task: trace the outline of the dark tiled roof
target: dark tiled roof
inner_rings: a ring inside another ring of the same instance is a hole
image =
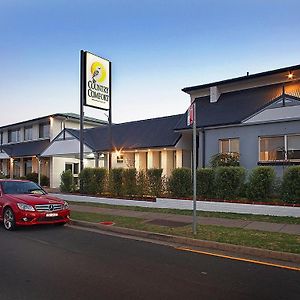
[[[171,147],[175,145],[181,137],[181,133],[174,132],[174,128],[183,115],[178,115],[130,122],[112,125],[112,133],[113,147],[119,149],[135,149],[161,147]],[[106,151],[110,149],[109,138],[109,131],[108,127],[96,127],[98,128],[86,129],[84,132],[84,140],[85,144],[97,151]],[[79,138],[79,130],[65,129],[78,138]]]
[[[8,127],[17,128],[24,125],[29,125],[36,122],[43,122],[49,120],[50,117],[61,117],[69,119],[73,119],[80,120],[80,115],[73,113],[55,113],[55,114],[44,116],[36,118],[15,123],[2,126],[0,126],[0,130],[7,129]],[[84,118],[85,122],[89,122],[101,124],[106,125],[107,123],[107,121],[105,121],[90,117],[86,116]]]
[[[210,83],[194,86],[187,87],[182,89],[182,91],[189,93],[189,92],[201,89],[208,88],[214,86],[219,86],[225,84],[235,83],[251,79],[255,79],[280,73],[289,72],[295,71],[300,69],[300,65],[293,65],[295,66],[286,67],[274,70],[258,73],[239,77]]]
[[[3,145],[2,148],[10,157],[18,157],[37,156],[39,155],[49,146],[50,142],[49,140],[41,140],[39,141],[28,142],[13,144]]]
[[[197,127],[203,127],[227,125],[241,123],[243,120],[259,111],[269,104],[282,94],[282,84],[276,84],[267,86],[226,93],[222,94],[216,103],[210,103],[210,96],[196,98],[197,123]],[[287,83],[285,85],[285,93],[299,97],[300,81]],[[187,116],[187,111],[176,126],[175,130],[188,129],[186,124]]]

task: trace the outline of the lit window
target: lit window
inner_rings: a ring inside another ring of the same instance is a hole
[[[220,153],[238,153],[240,152],[239,147],[239,138],[231,138],[229,139],[225,139],[219,140],[219,149]]]
[[[284,136],[277,136],[273,137],[261,137],[260,140],[260,160],[263,161],[285,160],[285,155]]]
[[[123,163],[124,161],[124,156],[122,155],[118,155],[117,158],[117,163]]]
[[[289,135],[291,136],[287,136],[287,159],[294,160],[300,160],[300,135]]]
[[[271,161],[294,160],[300,160],[300,135],[285,135],[281,136],[265,137],[260,137],[259,146],[260,144],[260,155],[259,157],[260,161]]]

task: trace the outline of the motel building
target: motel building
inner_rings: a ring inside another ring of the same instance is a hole
[[[0,148],[0,173],[2,177],[5,176],[11,178],[21,178],[32,172],[41,173],[49,178],[53,178],[53,170],[57,169],[59,162],[55,157],[41,157],[41,153],[50,145],[52,140],[63,130],[66,128],[78,129],[80,124],[79,115],[70,113],[59,113],[51,115],[45,116],[34,119],[0,127],[0,137],[1,141]],[[91,128],[106,125],[106,123],[93,118],[86,117],[84,123],[86,128]]]
[[[239,153],[241,166],[251,169],[259,165],[273,166],[280,177],[287,166],[300,164],[300,65],[275,70],[189,87],[183,89],[192,103],[196,103],[197,137],[197,167],[209,167],[211,157],[218,153]],[[192,168],[192,127],[187,125],[187,110],[184,114],[117,124],[112,124],[112,149],[110,143],[108,126],[99,120],[85,118],[84,141],[84,167],[108,167],[109,152],[112,152],[112,167],[135,168],[139,171],[151,168],[163,168],[163,175],[169,176],[175,168],[185,167]],[[57,188],[60,184],[60,174],[69,168],[77,178],[79,171],[79,118],[71,114],[58,114],[43,118],[1,127],[1,144],[0,163],[2,172],[11,176],[25,175],[29,172],[38,171],[38,161],[41,167],[41,173],[49,176],[51,188]],[[31,135],[26,130],[27,126],[32,126]],[[44,130],[42,124],[47,124]],[[65,115],[73,116],[68,119]]]

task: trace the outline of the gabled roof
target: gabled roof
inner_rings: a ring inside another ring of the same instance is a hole
[[[282,84],[274,84],[271,85],[232,92],[222,94],[217,102],[211,104],[209,96],[201,97],[195,99],[196,105],[197,123],[197,127],[203,127],[218,126],[234,124],[238,124],[250,116],[253,115],[271,103],[282,94],[283,86]],[[285,83],[285,87],[286,93],[290,94],[293,96],[299,96],[300,86],[300,82],[298,81]],[[176,130],[189,129],[186,124],[187,116],[187,111],[174,129]]]
[[[137,121],[115,124],[112,125],[112,140],[113,148],[131,150],[136,149],[160,147],[174,147],[182,135],[177,132],[173,132],[176,125],[181,118],[183,114],[171,116]],[[110,149],[109,136],[109,131],[108,127],[95,127],[97,128],[85,129],[84,132],[84,143],[96,151],[106,151]],[[69,129],[65,129],[74,136],[79,139],[79,130]]]
[[[42,122],[48,120],[49,122],[49,118],[52,117],[54,118],[59,117],[67,119],[80,120],[80,115],[73,113],[55,113],[55,114],[44,116],[36,118],[15,123],[2,126],[0,126],[0,130],[6,129],[6,128],[10,127],[14,128],[19,127],[23,125],[30,125],[33,123],[40,121]],[[86,122],[95,123],[100,125],[101,124],[106,125],[107,123],[107,121],[105,121],[90,117],[86,116],[84,118],[85,123]]]
[[[37,156],[39,155],[49,146],[50,142],[49,140],[41,140],[39,141],[27,142],[21,143],[2,145],[1,148],[11,157],[18,157]]]
[[[286,67],[269,71],[253,74],[225,80],[219,81],[214,82],[200,85],[187,87],[183,88],[182,91],[188,93],[196,90],[208,88],[214,86],[218,86],[226,84],[236,83],[252,79],[257,79],[263,77],[279,74],[279,73],[290,72],[300,69],[300,65],[293,65],[295,66]]]

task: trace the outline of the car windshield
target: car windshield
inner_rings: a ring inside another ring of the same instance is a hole
[[[44,190],[34,182],[9,181],[5,181],[3,182],[2,183],[2,188],[4,193],[7,194],[46,194]]]

